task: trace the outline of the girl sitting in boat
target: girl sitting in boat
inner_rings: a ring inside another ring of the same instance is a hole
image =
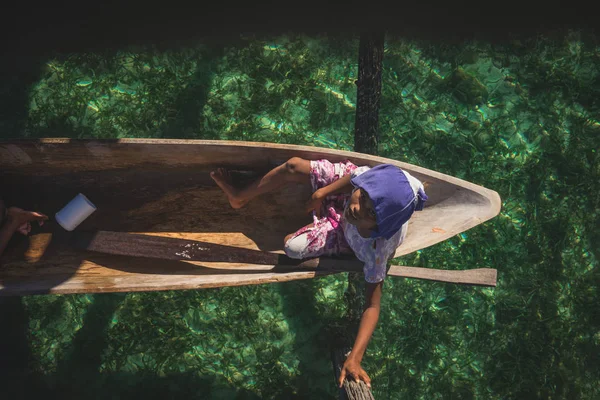
[[[232,207],[240,208],[257,196],[276,190],[289,182],[311,184],[313,193],[306,205],[306,212],[313,212],[313,222],[286,236],[284,240],[284,250],[289,257],[298,259],[318,257],[323,255],[352,254],[365,263],[364,272],[366,283],[366,303],[359,329],[353,348],[344,365],[339,380],[340,388],[346,375],[362,380],[370,387],[370,379],[360,365],[365,350],[378,321],[382,286],[387,270],[387,262],[404,239],[407,232],[408,221],[414,211],[422,210],[427,197],[422,183],[407,172],[393,165],[385,164],[371,168],[367,166],[358,167],[349,161],[334,163],[324,160],[310,161],[295,156],[243,189],[233,188],[228,170],[222,168],[212,172],[211,177],[226,194]]]

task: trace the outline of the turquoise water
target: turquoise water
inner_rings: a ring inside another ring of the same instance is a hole
[[[377,399],[461,399],[600,398],[600,317],[597,306],[600,181],[599,147],[600,143],[600,50],[595,39],[582,32],[562,32],[554,37],[532,37],[499,44],[478,41],[447,44],[386,37],[380,121],[381,155],[453,175],[498,191],[504,201],[499,217],[443,243],[393,261],[397,264],[450,269],[490,267],[499,269],[497,289],[464,287],[390,278],[386,281],[380,322],[363,360]],[[8,392],[95,398],[159,397],[164,398],[336,398],[329,349],[341,332],[348,331],[344,295],[348,277],[340,275],[310,281],[247,287],[155,293],[31,296],[3,305],[22,332],[5,333],[5,339],[19,339],[13,376],[6,384]],[[23,109],[4,108],[2,137],[188,138],[266,141],[352,150],[355,113],[358,39],[339,40],[325,37],[281,36],[268,40],[252,38],[227,46],[207,43],[165,51],[147,47],[110,53],[63,54],[44,60],[36,76],[22,85],[7,85],[3,101],[20,96]]]

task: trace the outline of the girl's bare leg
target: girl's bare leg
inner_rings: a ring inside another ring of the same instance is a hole
[[[228,171],[224,168],[220,168],[215,171],[211,172],[211,177],[226,194],[232,207],[236,209],[241,208],[252,199],[262,194],[276,190],[288,183],[295,182],[297,183],[310,184],[310,161],[297,157],[293,157],[286,162],[273,169],[261,178],[257,180],[244,189],[235,189],[231,184],[231,178]]]

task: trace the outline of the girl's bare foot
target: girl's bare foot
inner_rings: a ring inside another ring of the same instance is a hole
[[[231,206],[235,209],[238,209],[244,206],[248,202],[239,196],[239,191],[231,185],[231,177],[228,170],[224,168],[219,168],[215,171],[210,172],[211,177],[216,183],[224,192],[227,196]]]

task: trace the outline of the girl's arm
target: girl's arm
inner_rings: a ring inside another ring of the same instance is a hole
[[[322,203],[327,196],[342,193],[348,193],[352,191],[353,187],[350,181],[351,179],[351,174],[349,174],[337,180],[329,185],[319,189],[314,192],[311,197],[306,204],[306,211],[307,213],[315,210],[318,217],[321,217],[321,207]]]
[[[45,215],[36,212],[26,211],[16,207],[12,207],[8,209],[6,219],[0,229],[0,255],[2,254],[14,233],[18,231],[26,235],[29,231],[30,228],[29,223],[34,221],[38,221],[42,225],[44,221],[49,218]]]
[[[348,193],[352,191],[353,187],[351,183],[351,174],[348,174],[332,183],[329,185],[315,191],[319,198],[323,199],[331,195],[342,193]]]
[[[354,345],[350,354],[346,360],[342,369],[339,380],[340,388],[347,374],[351,376],[356,380],[361,380],[365,382],[369,388],[371,385],[369,375],[361,368],[360,364],[369,341],[374,331],[378,321],[380,310],[380,303],[383,281],[373,284],[367,282],[366,289],[366,301],[365,308],[363,312],[358,332]]]

